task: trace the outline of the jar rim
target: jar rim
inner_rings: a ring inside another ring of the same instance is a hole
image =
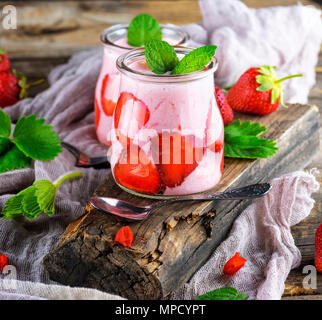
[[[117,69],[122,73],[138,80],[150,82],[168,83],[172,83],[192,81],[203,78],[209,75],[214,73],[218,67],[218,61],[214,55],[211,60],[208,64],[204,69],[189,73],[173,75],[171,74],[150,74],[137,71],[129,67],[126,63],[131,59],[136,58],[144,55],[145,48],[137,48],[123,54],[119,56],[116,62]],[[181,46],[174,46],[175,52],[181,54],[187,54],[196,48],[185,47]]]
[[[115,47],[121,49],[131,50],[136,48],[137,47],[128,46],[130,47],[122,46],[118,45],[108,39],[108,34],[109,34],[118,30],[124,29],[128,29],[129,24],[117,24],[103,30],[100,37],[101,44],[106,47],[106,45]],[[160,24],[161,29],[168,29],[174,31],[180,32],[182,35],[182,40],[178,43],[175,45],[182,45],[187,42],[190,38],[189,34],[180,27],[172,24]]]

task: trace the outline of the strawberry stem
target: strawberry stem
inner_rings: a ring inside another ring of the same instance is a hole
[[[72,179],[79,178],[83,177],[83,174],[80,172],[71,172],[65,175],[60,177],[53,183],[56,187],[58,189],[61,184],[68,180]]]
[[[292,78],[298,77],[302,77],[304,75],[302,74],[295,74],[297,75],[292,75],[284,77],[275,81],[275,83],[279,83],[285,80]]]

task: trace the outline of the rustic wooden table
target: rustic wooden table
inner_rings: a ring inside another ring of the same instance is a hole
[[[14,68],[28,76],[30,81],[45,78],[53,67],[67,61],[70,56],[75,52],[99,46],[99,34],[105,27],[118,23],[127,23],[136,15],[143,12],[150,13],[162,23],[170,22],[178,25],[193,22],[200,21],[201,17],[197,0],[126,0],[122,1],[114,0],[104,1],[46,1],[2,2],[0,9],[7,4],[14,4],[17,9],[17,30],[5,30],[0,27],[0,47],[6,49],[11,59]],[[303,280],[306,275],[303,271],[304,266],[314,265],[314,241],[315,229],[322,221],[322,189],[313,195],[316,202],[310,216],[300,223],[292,228],[295,241],[302,254],[302,265],[290,273],[285,285],[284,299],[322,299],[322,274],[317,275],[317,289],[303,289]],[[316,83],[309,95],[309,103],[317,106],[322,114],[322,49],[316,69]],[[244,0],[249,7],[265,7],[273,5],[288,5],[297,3],[297,0]],[[320,149],[317,155],[306,169],[316,168],[321,171],[317,175],[318,182],[322,183],[322,129],[320,135]],[[49,84],[45,83],[31,91],[31,96],[47,88]],[[321,8],[322,6],[310,1],[300,1],[304,4],[312,4]],[[322,116],[319,123],[322,124]]]

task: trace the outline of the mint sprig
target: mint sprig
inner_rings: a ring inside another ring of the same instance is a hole
[[[54,182],[44,179],[36,180],[33,185],[21,191],[16,195],[10,198],[6,201],[4,209],[2,210],[2,214],[4,219],[8,219],[15,218],[22,215],[29,219],[33,219],[37,218],[40,214],[44,212],[50,216],[54,214],[55,210],[54,206],[57,192],[58,189],[62,183],[68,180],[76,178],[80,178],[83,176],[81,172],[71,172],[61,177]]]
[[[149,67],[154,73],[159,74],[163,74],[168,71],[171,71],[171,74],[175,75],[195,72],[204,69],[208,65],[215,53],[217,46],[210,45],[201,47],[193,50],[184,56],[180,62],[178,58],[174,49],[171,45],[164,41],[156,40],[152,40],[147,42],[145,46],[145,53],[146,61]]]
[[[224,153],[225,157],[242,158],[254,159],[261,158],[266,158],[275,154],[278,149],[276,146],[276,142],[272,140],[262,139],[259,136],[264,133],[268,129],[264,126],[262,126],[258,123],[252,123],[249,120],[242,123],[240,120],[236,120],[236,121],[229,125],[225,126],[224,147]]]
[[[172,71],[176,66],[178,64],[179,60],[174,49],[171,45],[164,41],[156,40],[152,40],[147,42],[145,46],[145,53],[146,61],[149,67],[154,73],[159,74],[163,74],[168,71]]]
[[[128,44],[135,47],[140,47],[144,45],[149,41],[153,39],[160,40],[162,39],[162,33],[161,28],[157,20],[148,14],[140,14],[133,19],[130,23],[128,27],[128,32],[127,36]]]
[[[57,133],[52,130],[52,126],[44,124],[45,120],[40,118],[38,120],[35,115],[21,117],[17,122],[11,139],[11,121],[9,115],[0,110],[0,173],[29,166],[32,160],[40,160],[45,161],[54,159],[62,150]]]
[[[248,299],[248,295],[246,294],[239,294],[237,290],[238,289],[236,289],[232,287],[226,287],[224,288],[219,288],[205,294],[201,295],[197,298],[194,300],[243,300]]]
[[[193,72],[198,71],[203,69],[208,65],[215,53],[217,46],[212,45],[208,45],[193,50],[184,56],[182,60],[178,63],[176,67],[173,71],[172,74],[176,75],[179,74],[184,74]]]

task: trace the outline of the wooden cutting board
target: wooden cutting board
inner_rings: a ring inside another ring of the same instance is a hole
[[[176,203],[159,209],[142,222],[129,223],[134,235],[134,241],[131,248],[126,248],[113,242],[115,234],[121,226],[129,224],[114,216],[104,214],[87,205],[83,215],[68,226],[58,246],[44,258],[44,266],[52,280],[71,286],[89,287],[120,295],[130,299],[159,299],[169,295],[189,280],[194,273],[205,263],[215,249],[226,237],[235,219],[251,201],[247,200],[220,201]],[[294,104],[285,109],[281,107],[272,114],[260,117],[235,113],[235,119],[258,121],[269,129],[262,137],[275,140],[279,149],[277,154],[267,159],[250,160],[238,159],[226,159],[222,180],[212,191],[222,191],[228,188],[238,187],[254,183],[268,181],[284,173],[293,171],[305,167],[317,151],[319,144],[319,132],[318,109],[314,106]],[[154,200],[140,198],[122,191],[114,182],[112,177],[108,176],[96,190],[95,195],[115,197],[142,205],[150,203]]]

